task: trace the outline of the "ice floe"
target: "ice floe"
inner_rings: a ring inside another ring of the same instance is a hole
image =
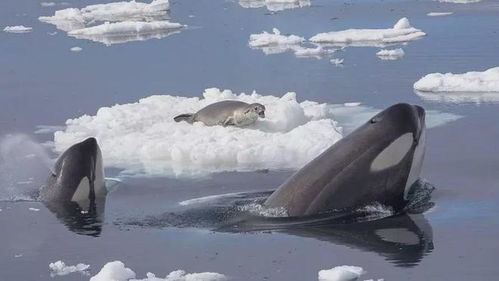
[[[76,265],[67,265],[62,261],[60,260],[49,264],[50,273],[51,277],[58,276],[62,276],[77,272],[81,273],[85,275],[88,275],[88,270],[90,266],[86,264],[80,263]]]
[[[337,66],[342,66],[344,62],[344,59],[334,58],[330,60],[330,63]]]
[[[354,266],[350,266],[345,265],[341,266],[337,266],[327,270],[320,270],[318,273],[318,281],[354,281],[358,279],[361,275],[365,273],[362,267]]]
[[[499,67],[495,67],[484,71],[474,71],[460,74],[446,73],[445,74],[439,73],[432,73],[426,75],[416,82],[414,84],[414,89],[423,92],[499,92]]]
[[[481,0],[437,0],[440,1],[438,2],[447,3],[463,4],[476,3],[483,1]]]
[[[153,38],[162,38],[179,31],[184,25],[168,21],[167,11],[169,10],[169,4],[168,0],[153,0],[149,3],[145,3],[133,1],[116,2],[103,4],[90,5],[80,9],[74,8],[69,8],[56,11],[53,16],[47,16],[39,17],[39,20],[43,22],[53,24],[59,29],[67,32],[69,36],[79,39],[85,39],[103,43],[109,45],[134,41],[141,41]]]
[[[104,153],[106,164],[132,170],[137,169],[149,174],[191,175],[229,170],[234,171],[254,170],[264,168],[291,169],[300,167],[342,137],[340,131],[327,105],[309,101],[298,103],[295,93],[287,93],[281,97],[260,95],[256,93],[237,95],[228,90],[223,91],[214,88],[205,90],[202,98],[189,98],[167,95],[157,95],[142,99],[137,103],[100,108],[95,116],[86,115],[66,122],[67,128],[54,134],[55,147],[58,152],[88,136],[96,136]],[[227,127],[217,126],[211,127],[205,126],[201,123],[189,124],[185,122],[175,123],[172,118],[181,113],[194,112],[207,105],[225,99],[240,100],[250,103],[259,102],[267,107],[266,118],[247,128]]]
[[[405,55],[405,53],[402,48],[399,48],[395,49],[391,49],[393,50],[385,49],[381,50],[375,54],[381,59],[386,60],[395,60],[401,58]]]
[[[32,31],[32,29],[33,28],[22,25],[19,25],[15,26],[6,26],[3,30],[4,32],[13,33],[27,33]]]
[[[264,7],[268,10],[274,12],[290,9],[305,7],[311,6],[311,0],[239,0],[239,5],[244,8],[260,8]]]
[[[314,45],[313,47],[306,47],[302,45],[306,40],[302,37],[294,35],[283,35],[277,28],[273,28],[273,33],[264,32],[257,34],[251,34],[248,43],[252,49],[261,49],[266,55],[283,53],[284,52],[291,51],[298,57],[312,57],[319,58],[331,54],[336,50],[324,48],[321,46]]]
[[[30,211],[32,211],[37,212],[41,210],[37,208],[33,208],[31,207],[27,209]]]
[[[79,52],[83,50],[81,47],[76,46],[71,48],[70,47],[70,51],[75,52]]]
[[[340,31],[335,31],[324,33],[320,33],[310,38],[309,41],[316,43],[323,43],[341,46],[384,46],[392,44],[399,44],[419,39],[426,35],[426,34],[419,29],[412,27],[407,18],[401,18],[392,28],[382,29],[351,29]]]
[[[434,16],[432,17],[439,16],[444,16],[451,15],[454,13],[452,12],[431,12],[427,13],[427,16]]]
[[[54,133],[55,150],[61,152],[71,145],[89,136],[96,136],[103,152],[105,165],[124,169],[124,175],[173,176],[183,177],[196,176],[204,176],[210,173],[225,171],[252,171],[262,169],[297,169],[315,157],[342,137],[342,133],[348,133],[381,110],[353,103],[349,104],[323,104],[312,101],[297,102],[296,93],[288,93],[282,96],[262,95],[255,92],[251,94],[234,94],[230,90],[205,89],[202,98],[191,98],[168,95],[157,95],[144,98],[135,103],[100,108],[94,116],[85,115],[74,119],[67,120],[65,129]],[[239,100],[251,103],[258,102],[266,106],[266,118],[258,120],[255,124],[246,128],[214,126],[209,127],[199,123],[174,122],[173,117],[182,113],[194,112],[209,104],[226,99]],[[460,117],[456,115],[427,111],[427,126],[431,127],[434,120],[454,121]]]
[[[427,92],[415,91],[415,93],[423,99],[428,101],[442,103],[452,103],[456,104],[467,103],[473,103],[477,104],[488,103],[495,104],[499,103],[499,92]]]
[[[136,274],[132,269],[125,267],[124,263],[120,261],[113,261],[104,265],[98,274],[90,278],[90,281],[223,281],[228,279],[222,274],[212,272],[194,273],[187,273],[182,270],[171,271],[165,278],[156,277],[156,275],[150,272],[146,274],[146,278],[142,279],[136,279]]]
[[[56,3],[54,2],[40,2],[40,5],[43,7],[52,7],[56,5]]]

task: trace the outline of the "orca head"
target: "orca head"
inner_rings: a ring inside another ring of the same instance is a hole
[[[426,134],[425,117],[425,110],[420,106],[401,103],[392,106],[381,112],[375,116],[368,122],[368,126],[371,126],[383,134],[384,146],[372,161],[370,168],[371,172],[378,172],[398,165],[404,160],[410,160],[410,165],[405,167],[408,171],[407,178],[404,189],[404,198],[405,200],[411,187],[418,179],[420,174],[425,151]]]
[[[96,198],[105,196],[104,175],[101,152],[99,147],[95,138],[91,137],[70,147],[59,157],[50,176],[47,181],[46,192],[41,194],[44,201],[70,201],[85,205]],[[87,206],[80,206],[85,209]]]

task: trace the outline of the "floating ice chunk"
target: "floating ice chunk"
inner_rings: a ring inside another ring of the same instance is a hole
[[[51,7],[56,5],[56,3],[54,2],[42,2],[39,4],[43,7]]]
[[[3,30],[4,32],[13,33],[27,33],[32,31],[32,29],[31,27],[27,27],[23,25],[18,25],[16,26],[6,26]]]
[[[439,0],[439,2],[446,3],[451,3],[462,4],[475,3],[483,1],[481,0]]]
[[[136,277],[136,273],[129,268],[126,268],[124,264],[120,261],[112,261],[114,262],[109,262],[103,266],[99,273],[94,276],[90,278],[90,281],[128,281],[128,280]]]
[[[344,59],[334,58],[335,59],[331,59],[330,62],[335,65],[338,66],[343,65],[344,61]]]
[[[132,1],[116,2],[104,4],[89,5],[81,9],[73,8],[69,8],[56,11],[53,16],[45,16],[39,17],[40,21],[56,25],[58,29],[68,31],[84,28],[94,23],[99,22],[141,21],[164,20],[167,16],[166,12],[169,8],[169,4],[168,0],[154,0],[150,3],[144,3]]]
[[[99,273],[91,278],[90,281],[224,281],[228,279],[222,274],[212,272],[194,273],[187,273],[182,270],[177,270],[170,273],[164,278],[158,278],[155,274],[151,273],[147,273],[145,279],[135,279],[136,275],[134,271],[129,268],[126,268],[124,264],[120,261],[108,262],[102,269],[101,269]]]
[[[452,12],[430,12],[426,14],[428,15],[426,16],[444,16],[451,15],[454,13]]]
[[[276,12],[288,9],[307,7],[311,5],[311,0],[239,0],[240,6],[244,8],[259,8],[266,7],[270,11]]]
[[[465,92],[469,93],[474,92],[499,92],[499,67],[495,67],[482,72],[474,71],[461,74],[445,73],[446,74],[438,73],[432,73],[424,76],[414,84],[414,89],[423,92]]]
[[[318,274],[318,281],[354,281],[358,279],[361,275],[365,273],[362,267],[354,266],[350,266],[344,265],[342,266],[337,266],[333,268],[326,270],[320,270]]]
[[[293,49],[295,56],[300,57],[314,57],[319,59],[323,57],[324,56],[329,55],[335,52],[335,50],[330,49],[326,49],[321,46],[318,46],[314,48],[307,48],[299,46],[297,46]]]
[[[51,277],[58,276],[62,276],[67,275],[71,273],[79,272],[85,275],[86,275],[90,274],[86,271],[88,270],[90,266],[86,264],[80,263],[76,265],[70,266],[66,265],[63,261],[60,260],[49,264],[49,268],[51,271]]]
[[[273,33],[268,33],[265,31],[259,34],[250,34],[249,45],[251,48],[255,48],[262,49],[265,54],[275,54],[284,52],[290,50],[294,49],[297,45],[305,41],[304,37],[300,37],[295,35],[282,35],[280,31],[276,28],[273,28]]]
[[[396,48],[398,49],[394,49],[390,50],[386,49],[381,50],[375,54],[378,56],[378,57],[384,60],[395,60],[400,58],[404,56],[405,54],[405,52],[400,48]]]
[[[37,212],[41,210],[37,208],[33,208],[31,207],[27,210]]]
[[[237,95],[228,90],[222,91],[214,88],[205,90],[203,99],[163,95],[152,96],[135,103],[100,108],[95,116],[86,115],[66,122],[67,128],[54,134],[55,147],[57,151],[62,151],[74,143],[89,136],[97,137],[108,165],[126,169],[130,173],[143,173],[155,175],[198,176],[213,172],[258,170],[263,168],[290,169],[299,168],[341,138],[341,130],[333,119],[328,105],[314,102],[297,102],[295,93],[287,93],[281,97],[260,95],[256,93]],[[245,128],[215,126],[211,127],[205,126],[201,123],[189,124],[185,122],[175,123],[173,117],[182,113],[194,112],[209,104],[226,99],[239,100],[250,103],[260,102],[267,107],[266,118],[259,120],[252,126]]]
[[[100,25],[75,30],[68,32],[68,35],[80,39],[85,39],[94,41],[109,45],[133,41],[141,41],[153,38],[159,39],[178,32],[178,30],[185,26],[180,24],[167,21],[141,22],[128,21],[121,22],[112,23],[106,22]]]
[[[351,29],[340,31],[335,31],[324,33],[320,33],[310,38],[309,41],[316,43],[326,43],[336,45],[359,46],[381,46],[398,43],[402,43],[418,39],[426,35],[424,32],[411,26],[407,18],[402,18],[395,24],[393,28],[383,29]]]
[[[70,47],[70,51],[75,52],[79,52],[83,50],[81,47],[76,46],[71,48]]]

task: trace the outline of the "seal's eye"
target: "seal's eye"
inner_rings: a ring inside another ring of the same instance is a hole
[[[258,110],[258,107],[253,108],[256,110]]]

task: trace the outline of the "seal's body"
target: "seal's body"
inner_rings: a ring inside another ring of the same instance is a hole
[[[193,114],[182,114],[173,118],[177,122],[185,121],[189,123],[201,122],[208,126],[214,126],[218,125],[227,126],[231,125],[241,127],[253,124],[259,117],[264,118],[265,116],[265,107],[261,104],[257,103],[249,104],[241,101],[228,100],[222,101],[211,104],[205,107]]]

